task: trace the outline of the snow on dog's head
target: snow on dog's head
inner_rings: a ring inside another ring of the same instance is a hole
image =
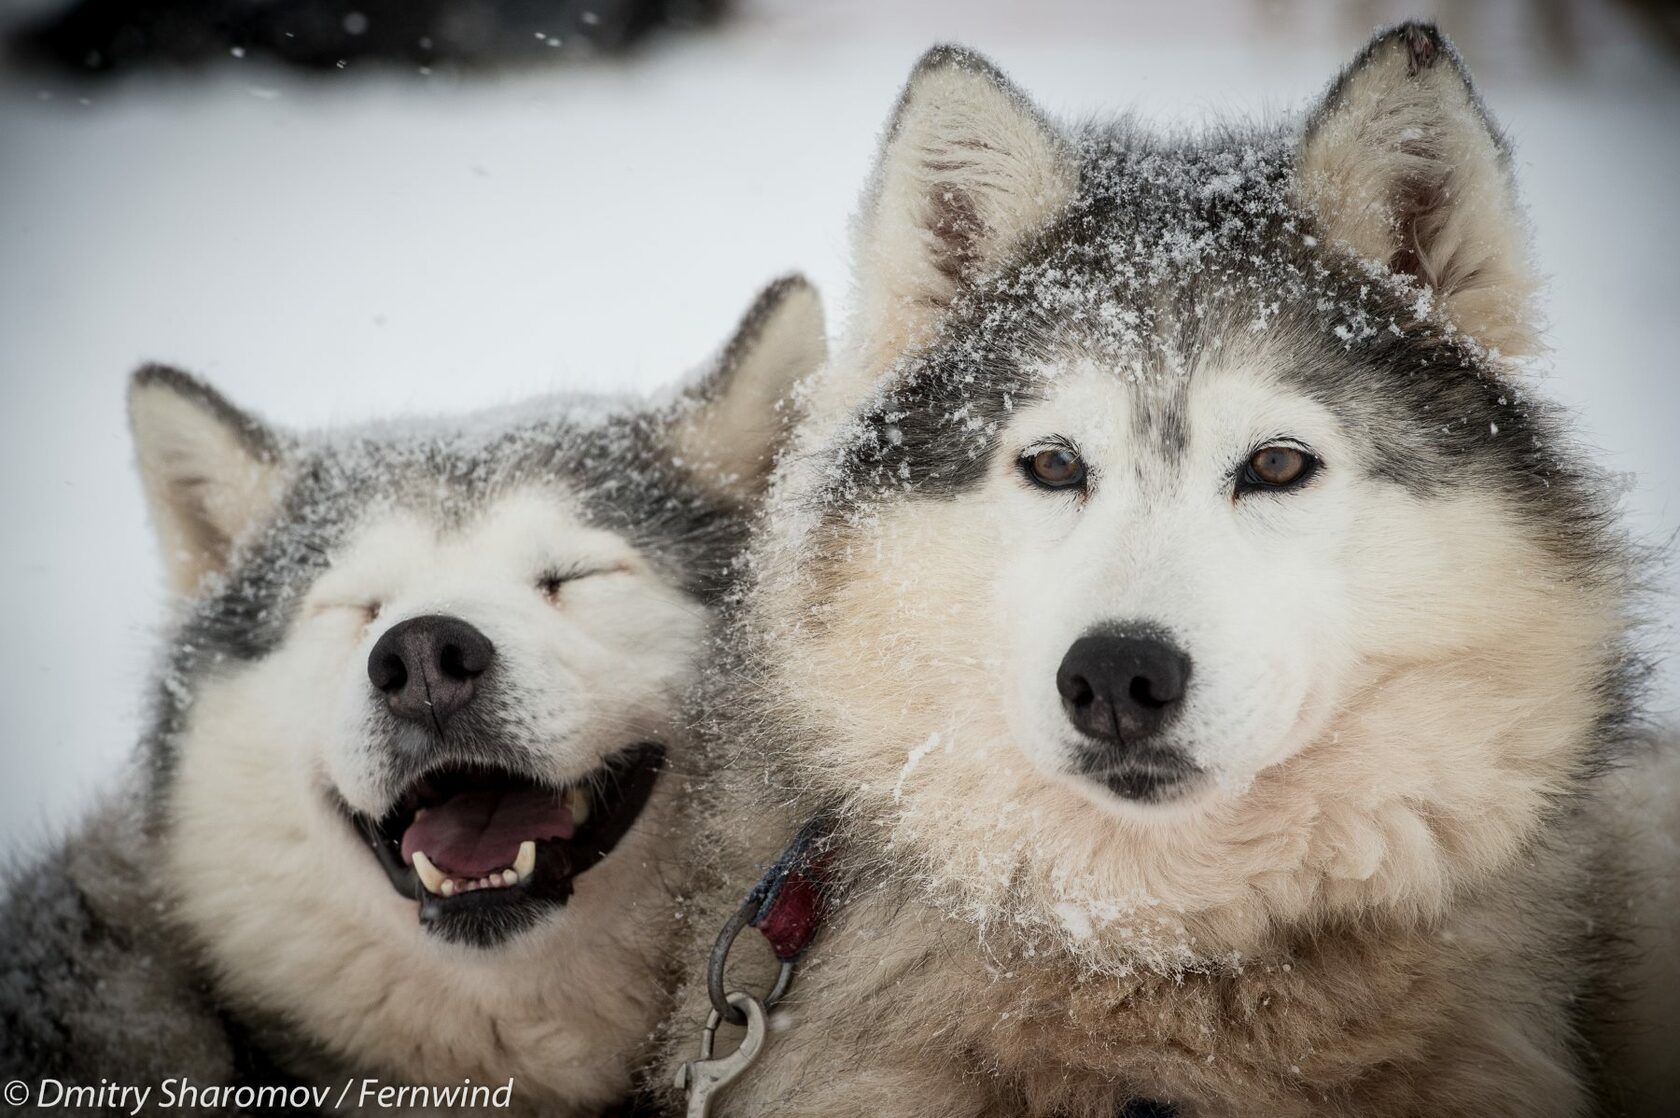
[[[1435,912],[1457,884],[1508,865],[1588,754],[1592,729],[1621,712],[1623,568],[1592,491],[1509,356],[1530,344],[1529,271],[1505,150],[1449,46],[1430,28],[1411,24],[1376,38],[1303,125],[1160,140],[1125,126],[1058,132],[990,66],[963,51],[935,50],[917,67],[890,128],[859,229],[860,312],[837,358],[812,383],[798,450],[779,477],[754,600],[771,713],[782,721],[784,779],[893,849],[954,909],[1035,931],[1117,965],[1181,965],[1254,945],[1274,921],[1361,911]]]
[[[273,431],[185,374],[151,367],[135,375],[130,402],[142,475],[182,607],[150,754],[155,780],[154,822],[163,836],[171,897],[232,988],[262,1008],[305,1022],[351,1053],[451,1048],[448,1030],[430,1032],[415,1000],[477,984],[486,999],[572,981],[580,1021],[658,1003],[657,982],[638,991],[632,971],[657,969],[657,959],[589,958],[591,950],[634,956],[671,908],[659,870],[678,796],[662,769],[684,764],[680,706],[710,632],[710,615],[785,427],[778,400],[822,355],[821,315],[810,288],[793,279],[768,290],[710,373],[665,405],[557,399],[469,419],[305,437]],[[541,959],[541,978],[497,962]],[[449,971],[478,953],[469,974]]]

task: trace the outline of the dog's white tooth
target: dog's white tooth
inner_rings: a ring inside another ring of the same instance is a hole
[[[524,880],[530,877],[534,870],[536,858],[535,840],[526,840],[521,843],[512,868],[516,880]]]
[[[575,787],[568,792],[568,804],[575,826],[580,827],[586,823],[590,815],[591,808],[589,794],[582,788]]]
[[[476,886],[479,888],[488,888],[490,885],[490,881],[488,877],[482,877],[477,879]]]
[[[456,882],[452,879],[445,878],[442,882],[438,890],[441,896],[448,897],[452,896],[456,891]]]
[[[417,851],[413,854],[412,860],[414,868],[424,887],[430,893],[439,893],[446,878],[442,872],[434,866],[423,852]]]
[[[504,887],[510,887],[518,882],[519,876],[515,870],[510,868],[501,872],[501,880]]]

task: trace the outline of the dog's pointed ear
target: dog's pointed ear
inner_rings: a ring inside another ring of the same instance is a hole
[[[138,466],[173,589],[180,594],[192,593],[209,573],[225,571],[235,545],[274,510],[279,498],[283,456],[280,442],[262,423],[232,406],[222,396],[192,376],[170,368],[156,365],[141,368],[132,377],[128,398],[130,425],[135,442]]]
[[[1434,25],[1413,22],[1379,34],[1341,74],[1309,121],[1297,157],[1298,202],[1316,216],[1328,237],[1395,272],[1411,275],[1424,284],[1458,329],[1488,347],[1513,355],[1532,351],[1538,330],[1531,298],[1536,281],[1530,264],[1526,224],[1516,198],[1508,148],[1477,97],[1458,53]]]
[[[989,61],[960,48],[936,47],[923,56],[913,71],[890,122],[855,232],[860,325],[874,353],[891,356],[917,344],[967,281],[1004,263],[1015,248],[1066,206],[1077,188],[1078,166],[1061,136],[1030,102]]]
[[[794,420],[792,388],[826,361],[827,349],[823,309],[816,289],[801,275],[782,276],[762,291],[742,319],[713,368],[684,397],[673,432],[673,443],[696,476],[725,496],[745,503],[756,499],[767,485],[770,471]]]

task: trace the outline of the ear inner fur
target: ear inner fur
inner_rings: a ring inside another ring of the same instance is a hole
[[[172,586],[179,595],[192,592],[206,575],[225,570],[237,542],[272,511],[280,493],[282,441],[254,418],[233,407],[220,394],[189,375],[164,366],[149,365],[134,373],[129,391],[129,412],[139,469]]]
[[[701,481],[736,501],[751,501],[761,494],[776,454],[792,424],[795,386],[824,362],[827,352],[821,303],[814,288],[801,275],[787,275],[767,286],[749,309],[709,375],[681,404],[672,437]]]
[[[1476,94],[1459,55],[1431,24],[1409,23],[1378,37],[1339,77],[1307,125],[1299,156],[1299,195],[1303,206],[1318,216],[1329,238],[1396,273],[1415,277],[1461,330],[1489,349],[1516,356],[1535,351],[1537,318],[1530,301],[1535,284],[1525,221],[1517,203],[1506,143]]]
[[[1074,194],[1077,168],[1059,133],[999,71],[980,56],[953,46],[930,50],[915,67],[888,129],[858,227],[856,246],[862,303],[857,312],[880,353],[903,351],[923,339],[960,287],[1003,262],[1021,241],[1050,220]]]

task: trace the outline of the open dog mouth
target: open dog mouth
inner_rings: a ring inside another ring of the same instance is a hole
[[[663,764],[664,750],[645,742],[619,752],[598,769],[561,788],[545,784],[517,772],[489,766],[453,764],[432,769],[410,784],[381,819],[350,810],[350,819],[370,847],[397,892],[419,903],[419,920],[448,939],[490,945],[534,921],[545,910],[569,900],[575,878],[605,858],[629,830],[646,806]]]

